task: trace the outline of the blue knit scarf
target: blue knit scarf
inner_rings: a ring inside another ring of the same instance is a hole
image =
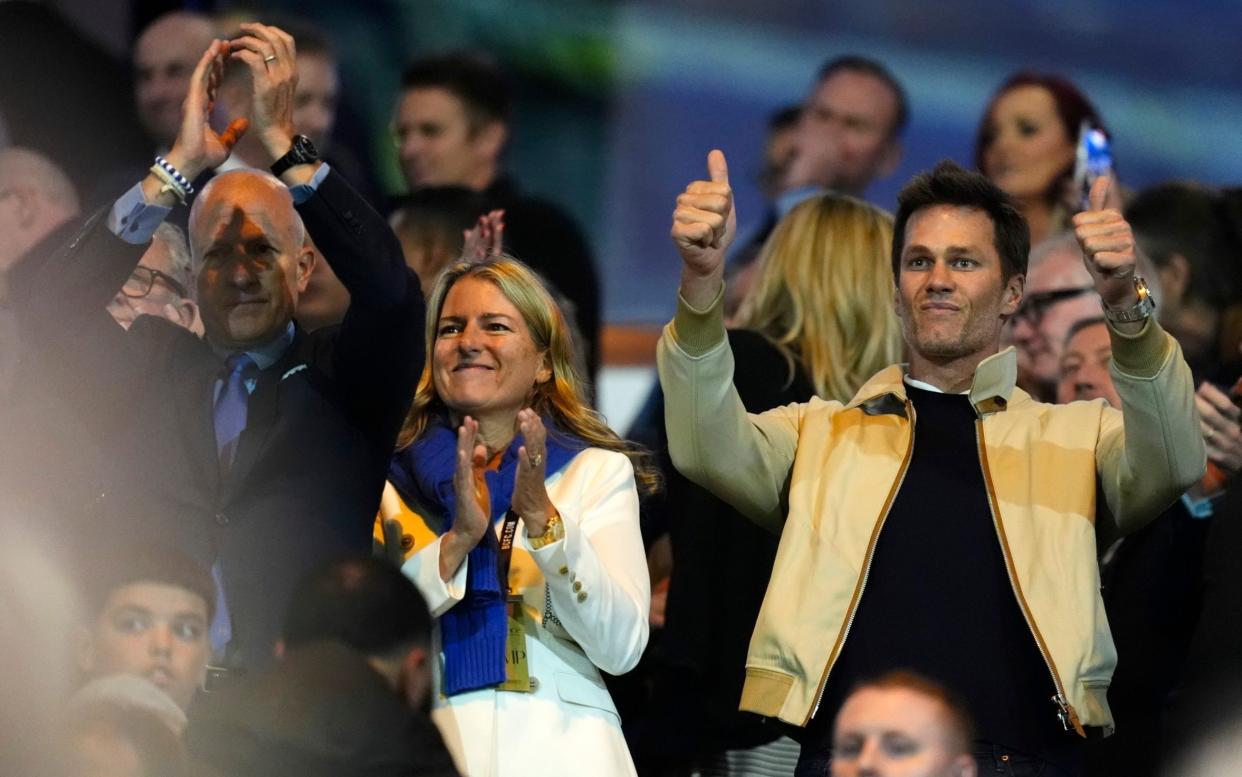
[[[499,579],[499,543],[494,531],[488,531],[469,554],[465,597],[439,618],[444,656],[443,693],[452,695],[501,683],[506,679],[504,656],[507,635],[506,582]],[[451,527],[457,504],[453,482],[456,465],[457,432],[442,419],[433,423],[415,443],[393,456],[387,477],[407,504],[419,504],[437,513],[440,535]],[[502,520],[510,506],[518,464],[517,453],[523,442],[518,434],[503,455],[498,469],[484,472],[490,500],[490,516],[494,524]],[[545,417],[544,424],[548,431],[545,457],[547,476],[561,470],[587,443],[557,431]]]

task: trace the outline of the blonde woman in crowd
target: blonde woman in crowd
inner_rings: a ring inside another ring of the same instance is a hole
[[[464,775],[632,775],[634,770],[613,702],[600,673],[624,674],[637,663],[647,643],[650,588],[639,524],[639,495],[657,488],[658,475],[640,449],[620,439],[584,401],[565,318],[535,274],[516,259],[497,256],[454,264],[439,276],[428,303],[427,362],[388,477],[409,512],[425,525],[402,569],[418,586],[438,620],[433,716]]]

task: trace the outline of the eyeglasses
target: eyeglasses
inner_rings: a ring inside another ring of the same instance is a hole
[[[163,272],[143,265],[139,265],[134,268],[129,279],[122,288],[122,293],[127,297],[136,299],[148,296],[151,292],[157,279],[162,281],[180,297],[188,299],[189,295],[185,286],[174,278]]]
[[[1053,290],[1024,295],[1021,305],[1013,317],[1014,321],[1024,321],[1036,328],[1050,309],[1057,304],[1076,298],[1086,293],[1094,291],[1094,285],[1081,287]]]

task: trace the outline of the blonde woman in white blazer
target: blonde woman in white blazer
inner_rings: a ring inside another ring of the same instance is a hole
[[[428,362],[390,470],[384,513],[397,513],[415,540],[402,569],[417,584],[438,620],[433,717],[466,777],[522,775],[634,775],[634,768],[601,673],[621,674],[636,666],[648,639],[649,579],[639,527],[639,491],[653,491],[659,479],[643,451],[617,437],[582,400],[565,319],[534,273],[515,259],[501,256],[453,265],[442,274],[428,302]]]

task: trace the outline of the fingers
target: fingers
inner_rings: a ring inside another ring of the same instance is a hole
[[[727,162],[724,153],[717,148],[708,153],[707,162],[709,176],[712,182],[728,185],[729,182]]]
[[[1092,185],[1089,194],[1089,204],[1091,212],[1096,212],[1104,210],[1108,201],[1109,192],[1112,186],[1112,175],[1103,175],[1096,179]]]
[[[1201,416],[1209,414],[1214,418],[1219,417],[1228,422],[1236,424],[1242,416],[1242,411],[1233,402],[1230,397],[1213,384],[1205,381],[1201,383],[1196,393],[1196,403],[1200,408]]]
[[[232,120],[224,132],[220,134],[219,138],[222,145],[228,150],[232,149],[245,132],[249,125],[248,119],[244,118],[237,118]]]

